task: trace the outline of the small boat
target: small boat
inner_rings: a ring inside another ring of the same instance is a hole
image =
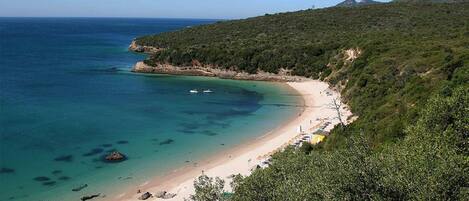
[[[209,89],[206,90],[204,90],[203,93],[212,93],[214,92]]]
[[[188,92],[192,93],[198,93],[198,90],[197,89],[193,89]]]

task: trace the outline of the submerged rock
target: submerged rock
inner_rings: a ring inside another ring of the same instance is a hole
[[[52,186],[56,184],[56,181],[45,181],[47,182],[43,182],[42,185],[47,186]]]
[[[152,195],[151,193],[147,192],[143,194],[137,199],[141,200],[145,200],[149,199]]]
[[[80,191],[85,188],[89,186],[86,184],[84,184],[82,185],[72,189],[72,191],[76,192]]]
[[[125,140],[120,140],[122,141],[118,141],[115,143],[120,144],[128,144],[129,142]]]
[[[49,181],[50,179],[50,178],[43,176],[37,176],[39,177],[35,177],[34,180],[37,181],[41,181],[39,182],[45,181]]]
[[[159,143],[159,145],[165,145],[173,143],[175,141],[172,139],[168,139],[164,141]]]
[[[84,196],[80,199],[83,201],[89,200],[100,196],[100,194],[96,194],[88,196]]]
[[[115,151],[105,156],[105,161],[110,162],[121,162],[125,160],[126,159],[125,155],[124,155],[121,153],[117,151]]]
[[[54,158],[54,161],[63,162],[72,162],[73,160],[73,155],[63,155],[65,156],[61,156]]]
[[[0,170],[0,174],[14,173],[16,171],[14,169],[2,167]]]

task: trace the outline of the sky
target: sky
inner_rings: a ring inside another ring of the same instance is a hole
[[[0,0],[0,17],[134,17],[157,18],[189,18],[212,19],[237,19],[281,12],[293,11],[306,9],[314,7],[319,8],[327,7],[335,5],[344,0]],[[379,0],[385,2],[390,0]]]

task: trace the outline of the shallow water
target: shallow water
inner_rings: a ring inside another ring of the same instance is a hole
[[[121,187],[140,184],[149,179],[149,175],[155,176],[198,160],[223,149],[235,146],[248,139],[256,137],[274,128],[283,121],[297,114],[299,97],[284,85],[262,82],[235,81],[210,78],[148,75],[129,73],[131,66],[146,56],[128,52],[127,48],[132,38],[145,34],[169,31],[195,25],[214,22],[209,20],[144,19],[32,18],[0,18],[0,200],[47,200],[51,201],[78,200],[81,196],[96,193],[108,194]],[[103,163],[103,155],[113,150],[119,150],[129,158],[122,163]],[[193,89],[211,89],[215,93],[205,94],[190,94],[188,90]],[[85,184],[89,185],[79,191],[71,191]]]

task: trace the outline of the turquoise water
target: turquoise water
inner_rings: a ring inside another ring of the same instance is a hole
[[[283,121],[297,114],[299,97],[285,86],[273,83],[223,80],[211,78],[145,75],[128,72],[131,66],[146,56],[127,52],[128,43],[136,36],[173,30],[214,21],[208,20],[144,19],[31,18],[0,18],[0,200],[19,200],[23,201],[46,200],[51,201],[78,200],[81,196],[96,193],[112,194],[121,187],[140,184],[152,177],[204,158],[221,150],[232,147],[274,128]],[[112,164],[103,162],[102,157],[111,150],[117,150],[129,156],[127,161]],[[189,90],[194,88],[201,89],[211,89],[215,93],[190,95]],[[70,190],[86,183],[87,187],[78,192]]]

